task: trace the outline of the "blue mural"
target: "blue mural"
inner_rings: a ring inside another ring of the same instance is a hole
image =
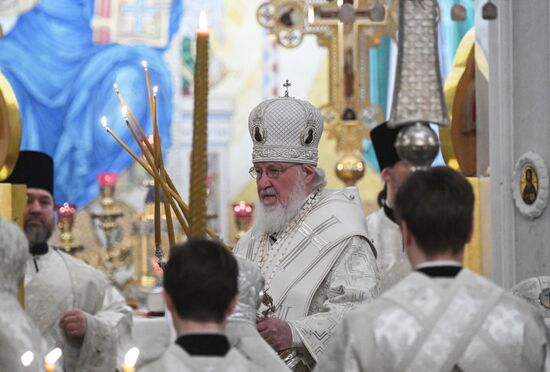
[[[151,132],[152,125],[141,60],[147,60],[152,82],[160,87],[157,110],[161,136],[165,148],[170,145],[169,131],[172,109],[172,93],[170,73],[163,60],[164,49],[147,47],[143,45],[93,44],[91,22],[94,13],[94,0],[43,0],[33,10],[21,16],[14,27],[0,42],[0,68],[12,85],[20,106],[23,131],[21,149],[39,150],[51,155],[55,162],[55,202],[71,202],[83,207],[99,193],[95,174],[106,171],[120,172],[133,163],[132,158],[105,132],[98,119],[104,115],[108,117],[110,127],[137,152],[138,148],[121,118],[119,101],[113,91],[113,83],[117,83],[138,120],[147,132]],[[176,32],[183,9],[182,0],[177,0],[172,3],[169,28],[170,38]]]

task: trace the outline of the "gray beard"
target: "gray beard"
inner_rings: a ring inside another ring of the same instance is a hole
[[[279,203],[273,207],[266,207],[260,201],[256,210],[256,215],[254,223],[254,228],[262,233],[270,235],[274,233],[281,233],[284,229],[299,212],[307,196],[303,180],[301,180],[295,184],[294,188],[289,196],[287,206],[283,206]]]
[[[28,240],[31,247],[38,244],[47,243],[52,234],[53,230],[53,225],[51,226],[42,227],[40,226],[27,226],[24,228],[25,234]]]

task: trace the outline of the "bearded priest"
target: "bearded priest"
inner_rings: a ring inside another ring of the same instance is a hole
[[[4,182],[27,185],[27,207],[24,219],[24,231],[28,240],[32,258],[27,264],[24,283],[25,291],[25,311],[36,324],[46,340],[50,349],[58,345],[63,350],[63,370],[67,372],[78,371],[99,372],[115,370],[117,363],[117,349],[122,352],[127,349],[130,341],[132,324],[131,310],[126,304],[124,299],[104,274],[80,260],[46,244],[54,229],[54,211],[53,188],[54,171],[52,158],[44,153],[33,151],[22,151],[19,155],[14,171]]]
[[[366,233],[365,217],[356,188],[351,187],[336,191],[327,190],[324,171],[318,167],[318,146],[323,130],[323,119],[320,111],[308,102],[290,97],[287,89],[286,96],[262,102],[251,111],[249,118],[249,130],[253,144],[251,175],[256,181],[259,200],[254,226],[239,240],[234,252],[257,263],[265,279],[265,301],[260,311],[267,315],[256,324],[260,334],[281,356],[289,367],[296,371],[311,370],[328,343],[336,326],[345,314],[358,305],[374,299],[378,294],[379,277],[376,262],[376,252]]]

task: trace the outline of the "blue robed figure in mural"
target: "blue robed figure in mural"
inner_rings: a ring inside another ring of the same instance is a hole
[[[97,194],[96,173],[107,171],[119,172],[129,166],[133,160],[105,131],[98,119],[104,115],[108,117],[110,127],[137,152],[139,147],[134,142],[120,114],[120,105],[113,89],[113,83],[118,84],[139,123],[150,133],[152,124],[141,60],[147,60],[152,82],[160,87],[157,104],[157,113],[163,147],[169,146],[169,127],[172,110],[172,94],[170,73],[163,60],[163,50],[140,45],[121,45],[115,44],[97,45],[92,42],[91,22],[94,11],[94,0],[43,0],[35,8],[19,17],[15,26],[0,42],[0,68],[13,87],[20,107],[22,123],[22,149],[40,150],[51,155],[55,162],[55,197],[57,202],[72,202],[84,207]],[[176,32],[182,11],[182,0],[173,0],[169,27],[170,37]]]

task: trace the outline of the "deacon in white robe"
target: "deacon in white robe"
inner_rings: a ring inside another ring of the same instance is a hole
[[[38,329],[22,308],[18,300],[18,286],[23,278],[26,263],[30,258],[28,251],[28,242],[20,228],[15,224],[0,217],[0,370],[13,372],[42,371],[44,367],[43,359],[47,351],[46,344]]]
[[[316,371],[320,372],[361,371],[446,372],[450,371],[495,372],[543,371],[550,367],[548,363],[549,352],[547,335],[542,317],[532,306],[513,296],[483,277],[461,267],[464,247],[471,237],[474,196],[471,186],[464,177],[449,168],[438,167],[425,171],[417,171],[403,184],[397,195],[396,208],[408,254],[415,271],[406,277],[370,304],[354,311],[345,318]],[[419,209],[419,203],[425,204]]]
[[[309,370],[324,352],[334,330],[344,314],[359,304],[370,301],[377,296],[379,280],[375,257],[376,253],[365,231],[365,218],[356,188],[349,188],[339,191],[325,190],[325,173],[317,167],[318,147],[323,128],[323,119],[318,110],[308,102],[286,96],[265,101],[252,110],[249,119],[249,128],[253,144],[251,176],[256,179],[259,201],[254,225],[236,245],[234,252],[258,264],[266,281],[265,291],[273,301],[272,307],[263,305],[260,310],[267,316],[256,324],[260,334],[281,356],[289,367],[295,370]]]
[[[25,310],[45,337],[49,348],[60,347],[63,352],[62,363],[65,372],[77,371],[101,372],[114,370],[118,366],[117,355],[125,352],[131,336],[132,319],[130,310],[122,297],[103,274],[82,261],[48,246],[47,242],[54,228],[53,173],[53,160],[46,154],[33,151],[21,151],[14,172],[3,182],[20,183],[27,185],[27,208],[24,218],[24,230],[28,240],[33,258],[27,265],[25,280]]]
[[[140,372],[170,372],[174,371],[183,372],[254,372],[269,371],[253,363],[235,348],[231,348],[225,355],[221,356],[205,355],[207,356],[191,355],[183,348],[177,344],[172,344],[160,359],[139,369]]]
[[[261,336],[256,328],[257,311],[261,302],[260,297],[264,288],[264,279],[257,265],[254,263],[242,257],[236,256],[239,266],[239,298],[234,311],[228,318],[226,322],[225,331],[231,345],[237,349],[254,363],[261,366],[268,372],[288,372],[289,368],[285,365],[279,356],[267,343]]]
[[[230,345],[229,341],[224,332],[226,317],[233,312],[238,298],[238,264],[234,257],[219,243],[209,240],[195,238],[173,249],[164,272],[164,285],[166,305],[171,314],[174,327],[178,336],[175,343],[168,348],[161,358],[140,368],[139,372],[170,372],[174,371],[213,372],[265,371],[264,367],[254,363],[251,358]]]
[[[393,207],[395,196],[400,186],[410,173],[410,166],[407,162],[400,159],[394,145],[400,128],[388,128],[387,121],[375,127],[371,132],[371,139],[379,166],[381,178],[384,182],[384,189],[378,198],[381,208],[367,216],[367,233],[376,247],[378,255],[377,260],[380,276],[380,293],[384,292],[411,272],[411,266],[406,256],[400,229],[395,219]]]

